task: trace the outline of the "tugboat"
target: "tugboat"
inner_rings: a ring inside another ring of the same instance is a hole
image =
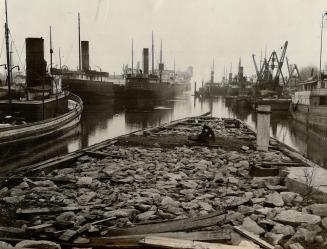
[[[0,101],[0,146],[43,138],[47,136],[56,136],[77,125],[80,121],[83,108],[83,101],[77,96],[61,89],[61,77],[52,75],[46,72],[46,62],[44,59],[44,42],[43,38],[26,38],[26,80],[25,89],[19,93],[19,97],[13,97],[11,90],[11,72],[13,68],[11,65],[9,54],[9,32],[7,14],[7,1],[6,4],[6,23],[5,28],[7,60],[6,68],[7,72],[8,98]],[[50,53],[52,59],[52,47]]]

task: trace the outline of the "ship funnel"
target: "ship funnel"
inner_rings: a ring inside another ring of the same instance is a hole
[[[150,74],[149,73],[149,49],[147,48],[143,48],[143,73],[146,75]]]
[[[84,71],[85,72],[90,70],[89,61],[89,41],[81,41],[82,58],[82,71]]]
[[[40,86],[42,85],[46,75],[46,62],[44,59],[44,42],[43,38],[26,38],[25,43],[26,41],[26,83],[27,87],[33,87]]]

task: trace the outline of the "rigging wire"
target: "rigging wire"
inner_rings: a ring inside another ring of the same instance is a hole
[[[24,68],[24,72],[25,70],[25,65],[22,63],[21,58],[21,54],[19,54],[15,41],[11,33],[12,32],[9,32],[11,39],[14,45],[14,47],[16,51],[19,61],[21,67]]]
[[[2,55],[4,45],[5,37],[3,37],[3,39],[0,52],[0,60]]]

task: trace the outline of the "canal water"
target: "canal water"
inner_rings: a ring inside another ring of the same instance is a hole
[[[81,124],[77,127],[60,137],[52,138],[42,142],[34,143],[29,143],[23,146],[13,145],[1,150],[0,161],[0,174],[4,174],[12,169],[47,159],[56,156],[62,155],[100,142],[121,135],[145,128],[155,126],[178,119],[191,116],[200,115],[210,111],[214,117],[220,117],[237,118],[244,121],[252,127],[256,129],[256,114],[249,109],[245,109],[235,106],[227,106],[223,97],[211,99],[201,99],[195,98],[189,93],[185,93],[184,95],[171,99],[159,102],[147,101],[148,100],[128,103],[118,103],[112,100],[102,100],[95,103],[85,105]],[[327,167],[327,135],[308,129],[303,125],[293,120],[289,113],[286,112],[272,113],[270,131],[272,136],[284,143],[298,150],[304,155],[322,166]]]

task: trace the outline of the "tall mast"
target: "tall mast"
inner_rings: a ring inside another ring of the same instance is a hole
[[[260,57],[260,69],[261,71],[262,61],[262,50],[261,48]]]
[[[175,58],[174,61],[174,78],[176,75],[175,62]]]
[[[154,74],[154,39],[153,30],[152,33],[152,74]]]
[[[160,62],[162,65],[162,39],[161,41],[160,54]]]
[[[79,71],[81,71],[81,47],[80,43],[81,45],[80,30],[80,13],[78,13],[78,40],[79,56]]]
[[[162,41],[161,39],[160,52],[160,57],[159,72],[159,81],[161,84],[162,80],[162,72],[163,68],[162,59]]]
[[[59,64],[61,70],[61,58],[60,47],[59,49]]]
[[[53,65],[52,56],[53,52],[52,45],[52,38],[51,25],[50,28],[50,73],[52,73]]]
[[[10,54],[9,58],[10,66],[9,68],[12,68],[13,66],[13,41],[11,41],[10,44],[10,50],[9,54]],[[11,81],[13,81],[13,77],[12,70],[10,70],[10,73]]]
[[[133,74],[133,58],[134,60],[133,56],[134,52],[133,43],[133,38],[132,41],[132,76]]]
[[[7,65],[7,75],[8,93],[8,97],[10,108],[10,113],[11,111],[11,83],[10,62],[10,58],[9,49],[10,51],[9,44],[9,33],[8,22],[7,5],[7,0],[5,0],[5,12],[6,18],[5,29],[6,47]]]

